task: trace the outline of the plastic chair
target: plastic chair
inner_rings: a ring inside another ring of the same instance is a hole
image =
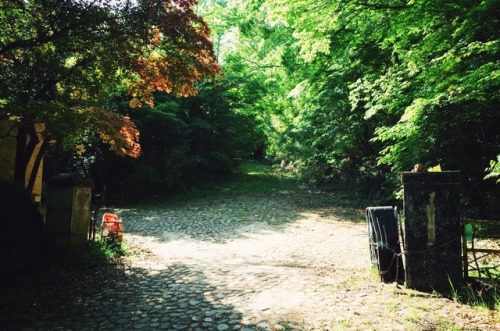
[[[113,241],[117,241],[121,242],[123,239],[123,234],[124,222],[120,219],[119,219],[117,215],[109,213],[105,213],[102,218],[102,223],[101,238],[106,239]]]

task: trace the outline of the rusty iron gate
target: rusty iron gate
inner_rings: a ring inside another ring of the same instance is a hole
[[[500,221],[484,220],[463,220],[464,233],[463,242],[464,276],[464,280],[476,279],[500,282]]]

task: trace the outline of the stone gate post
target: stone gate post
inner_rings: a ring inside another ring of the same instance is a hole
[[[459,193],[460,171],[445,171],[443,172],[402,172],[402,181],[404,188],[404,216],[403,237],[406,287],[424,291],[432,291],[445,292],[451,289],[450,282],[457,289],[463,281],[462,252],[461,237],[462,233],[459,208]]]
[[[74,250],[80,248],[87,243],[90,213],[91,193],[93,184],[91,180],[86,180],[72,177],[53,178],[49,183],[47,206],[46,226],[48,242],[51,247],[62,252],[69,252]]]

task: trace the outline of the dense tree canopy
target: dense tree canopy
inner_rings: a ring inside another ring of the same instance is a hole
[[[500,156],[499,63],[498,0],[457,1],[403,0],[330,0],[313,2],[302,0],[202,0],[199,6],[193,1],[144,0],[140,1],[102,1],[52,0],[48,1],[9,1],[1,3],[0,66],[0,113],[20,125],[19,132],[29,134],[30,123],[41,120],[47,124],[47,136],[58,138],[59,144],[80,147],[58,167],[79,167],[100,178],[102,187],[120,180],[117,171],[114,179],[105,175],[110,164],[130,174],[128,186],[141,193],[141,185],[158,193],[207,180],[221,173],[229,173],[232,159],[248,156],[265,157],[271,162],[279,161],[313,183],[353,188],[372,197],[394,200],[399,192],[399,172],[409,170],[417,163],[433,166],[440,164],[444,170],[462,170],[464,202],[485,216],[500,199],[498,187]],[[136,161],[110,157],[100,144],[105,141],[119,154],[138,156],[139,148],[137,141],[140,130],[142,139],[142,157]],[[215,87],[201,81],[222,74],[216,62],[220,63],[224,77]],[[23,153],[28,154],[31,148],[24,137]],[[194,97],[196,87],[201,93]]]
[[[137,129],[129,117],[115,112],[109,102],[112,96],[127,92],[131,95],[130,104],[135,107],[145,104],[152,105],[154,91],[163,91],[185,96],[195,94],[195,83],[205,77],[213,77],[219,74],[206,24],[193,10],[196,1],[175,0],[115,1],[56,0],[42,1],[1,1],[0,3],[0,119],[7,119],[17,127],[18,143],[14,179],[23,183],[27,163],[38,141],[33,128],[34,123],[41,122],[46,124],[45,146],[53,139],[61,140],[70,136],[82,136],[90,132],[99,132],[101,138],[117,153],[137,157],[140,152]]]
[[[224,179],[231,174],[238,159],[249,157],[263,139],[254,130],[255,125],[253,117],[234,113],[229,105],[229,100],[224,94],[224,86],[204,86],[197,95],[182,99],[166,93],[155,93],[155,107],[144,106],[131,112],[127,101],[119,103],[118,112],[123,113],[130,112],[131,117],[141,134],[141,157],[137,159],[119,157],[103,148],[96,137],[88,137],[79,143],[85,145],[85,151],[79,155],[67,152],[61,154],[60,149],[50,150],[48,155],[51,163],[58,165],[51,173],[66,172],[79,172],[94,179],[96,192],[106,191],[108,200],[113,196],[125,202],[136,201],[152,195],[159,195],[186,190],[208,182]]]
[[[498,164],[494,162],[500,152],[499,69],[498,1],[457,1],[398,0],[390,1],[324,1],[314,2],[298,0],[230,0],[226,1],[208,1],[220,14],[218,20],[210,21],[220,33],[221,62],[227,79],[238,85],[239,100],[252,100],[239,106],[247,113],[258,112],[268,138],[268,156],[291,161],[314,182],[359,187],[364,193],[386,197],[398,192],[398,172],[410,170],[416,162],[428,166],[441,165],[443,169],[461,170],[464,177],[465,197],[485,214],[487,209],[485,203],[491,192],[499,192],[492,179],[498,177]]]

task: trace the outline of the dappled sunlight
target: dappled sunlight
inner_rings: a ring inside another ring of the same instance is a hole
[[[389,329],[403,318],[406,329],[412,329],[426,321],[433,323],[462,308],[443,302],[441,307],[422,298],[412,298],[404,303],[411,308],[400,309],[402,290],[392,285],[380,283],[376,274],[372,273],[366,224],[346,220],[333,213],[329,204],[331,195],[325,195],[325,200],[309,200],[310,195],[293,194],[286,197],[277,194],[264,196],[218,196],[180,203],[108,210],[118,215],[125,223],[124,244],[132,253],[123,260],[123,266],[97,276],[104,281],[91,286],[82,283],[76,287],[87,289],[87,295],[75,296],[60,315],[58,303],[41,307],[31,306],[26,311],[25,327],[36,325],[46,329],[56,328],[93,329],[128,329],[139,328],[165,330],[183,329],[224,330],[246,329],[253,330],[334,330],[340,325],[356,326],[360,329]],[[40,316],[58,316],[56,325],[49,319],[41,324],[35,319]],[[68,289],[59,287],[59,291],[74,293],[72,285],[81,275],[73,275]],[[424,305],[438,307],[436,311],[420,309]],[[370,314],[370,318],[359,322],[359,316]],[[388,317],[386,312],[392,309],[397,313]],[[30,314],[34,308],[39,309],[37,314]]]
[[[299,213],[296,221],[278,225],[261,222],[246,223],[237,229],[235,233],[230,233],[232,239],[222,242],[212,242],[191,237],[173,232],[165,231],[159,236],[149,236],[137,234],[129,234],[127,240],[131,245],[147,252],[149,259],[139,258],[133,264],[148,271],[150,275],[158,275],[163,267],[181,264],[203,272],[203,281],[210,286],[211,290],[203,293],[203,300],[214,305],[222,305],[229,307],[241,314],[241,324],[246,325],[254,324],[265,325],[270,329],[270,325],[292,325],[294,330],[303,330],[304,312],[311,314],[321,312],[325,300],[319,299],[323,294],[323,286],[341,286],[342,279],[336,279],[336,273],[343,273],[347,270],[354,275],[362,275],[369,265],[368,253],[364,251],[365,227],[342,223],[322,222],[319,214],[311,212]],[[179,283],[196,282],[198,276],[189,274],[179,275]],[[356,240],[357,235],[364,240]],[[345,241],[347,237],[354,240]]]
[[[253,176],[257,176],[262,177],[266,176],[261,172],[257,171],[249,171],[245,173],[247,174],[245,175]]]
[[[156,221],[160,219],[160,217],[158,216],[147,216],[149,217],[145,217],[144,216],[143,221]]]
[[[202,270],[207,283],[228,294],[219,300],[222,304],[231,306],[242,313],[242,321],[249,323],[283,318],[293,325],[300,325],[303,320],[302,312],[307,311],[311,314],[311,307],[318,307],[318,291],[325,286],[338,286],[342,280],[335,277],[340,273],[363,274],[370,266],[366,229],[365,225],[343,220],[331,212],[331,195],[312,194],[308,192],[287,190],[285,195],[272,190],[272,195],[222,195],[199,199],[186,203],[163,205],[157,203],[154,207],[116,210],[128,225],[126,239],[133,247],[140,247],[156,265],[150,269],[156,269],[173,264],[183,263]],[[206,301],[213,302],[215,295],[204,295]]]
[[[125,237],[135,246],[141,246],[165,262],[182,261],[210,267],[224,267],[240,271],[249,265],[269,266],[273,268],[302,268],[314,273],[320,269],[327,270],[341,270],[347,268],[367,268],[370,264],[369,259],[366,228],[364,224],[349,223],[317,206],[324,206],[324,202],[314,201],[312,206],[296,206],[297,199],[284,199],[280,196],[275,196],[271,199],[251,196],[239,197],[228,197],[222,196],[199,200],[191,204],[165,207],[160,205],[147,209],[127,209],[115,210],[124,220],[128,233]],[[289,245],[296,245],[301,248],[291,249]],[[336,255],[335,251],[344,251],[342,255]],[[345,240],[346,236],[355,240]]]
[[[308,212],[303,212],[299,213],[300,216],[307,220],[316,220],[321,217],[318,213]]]
[[[301,291],[286,287],[281,286],[281,287],[271,289],[267,289],[253,296],[245,305],[248,310],[262,310],[264,311],[269,309],[278,310],[286,310],[299,309],[305,300],[305,293]]]
[[[219,323],[232,323],[237,326],[266,330],[330,330],[342,325],[348,328],[355,325],[364,329],[377,328],[386,329],[398,322],[402,313],[407,319],[406,311],[389,319],[384,312],[399,303],[402,289],[381,283],[371,269],[367,228],[364,218],[364,202],[351,198],[347,193],[326,193],[288,187],[272,187],[258,182],[233,183],[229,190],[219,188],[206,196],[167,202],[114,210],[126,223],[125,243],[132,248],[134,255],[130,258],[132,270],[140,270],[146,277],[162,280],[161,290],[153,291],[148,298],[150,305],[178,307],[185,314],[191,314],[194,323],[212,323],[212,329],[217,329]],[[419,315],[417,319],[403,321],[411,329],[425,321],[434,321],[447,316],[447,312],[423,311],[412,305]],[[375,312],[374,318],[358,324],[358,316]],[[198,307],[207,307],[200,318]],[[253,184],[263,190],[252,190]]]

